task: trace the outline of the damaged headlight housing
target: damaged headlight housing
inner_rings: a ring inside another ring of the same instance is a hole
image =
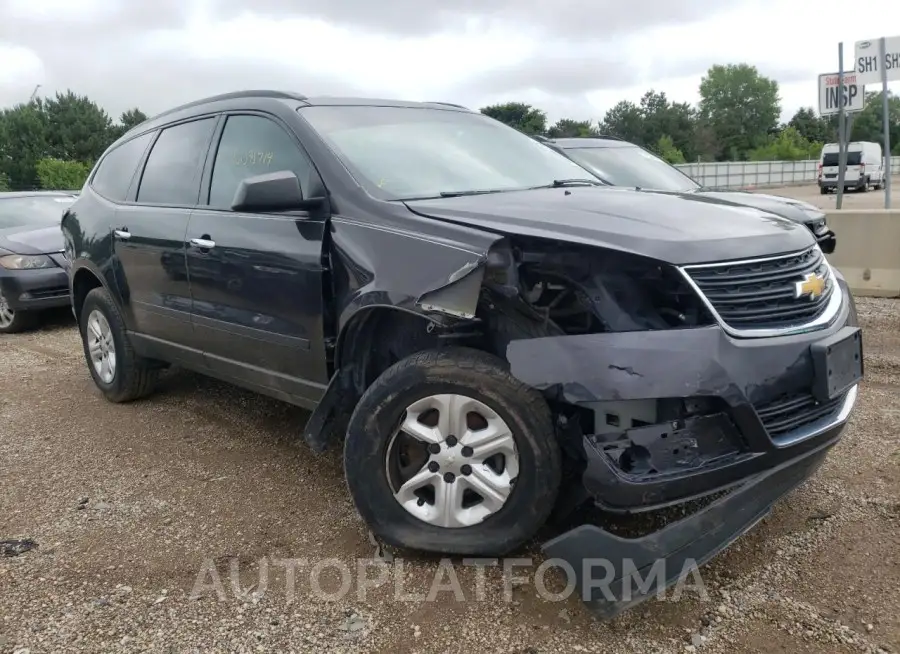
[[[9,270],[29,270],[53,268],[57,266],[47,255],[30,255],[10,254],[12,255],[0,256],[0,266]]]
[[[712,318],[696,293],[686,285],[682,277],[673,266],[640,256],[594,247],[534,240],[494,248],[489,255],[485,281],[494,292],[521,307],[520,314],[552,327],[552,333],[578,334],[583,333],[641,331],[698,326],[712,323]]]

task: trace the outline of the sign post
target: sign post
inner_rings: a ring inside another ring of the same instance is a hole
[[[849,136],[845,119],[846,114],[843,100],[844,78],[843,45],[840,41],[838,50],[839,58],[838,87],[841,91],[839,104],[839,149],[838,172],[838,181],[836,201],[836,209],[841,210],[844,191],[846,167],[846,159],[847,143]]]
[[[891,194],[892,162],[890,138],[889,101],[887,83],[888,85],[888,62],[885,37],[881,37],[879,45],[880,55],[881,61],[885,63],[881,68],[883,111],[884,144],[885,166],[885,183],[884,187],[885,201],[885,209],[890,209],[891,203]]]
[[[858,81],[863,84],[874,84],[880,82],[882,86],[885,170],[885,208],[890,208],[891,194],[891,160],[889,126],[889,108],[887,82],[900,80],[900,36],[882,37],[877,41],[877,55],[873,47],[876,43],[874,40],[858,41],[855,45],[855,68]]]
[[[866,104],[865,87],[858,83],[854,73],[844,74],[843,67],[843,43],[839,47],[839,71],[834,73],[820,74],[818,80],[819,92],[819,113],[823,116],[839,114],[839,167],[836,208],[841,209],[842,203],[845,174],[843,161],[845,162],[843,151],[847,148],[843,145],[849,141],[850,129],[853,114],[862,110]]]

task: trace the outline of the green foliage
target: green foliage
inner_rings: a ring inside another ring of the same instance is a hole
[[[0,174],[6,178],[11,190],[36,188],[38,184],[35,168],[37,161],[48,153],[47,134],[47,120],[40,100],[27,104],[20,104],[12,108],[3,110],[0,116]]]
[[[78,190],[82,188],[91,168],[89,164],[79,161],[70,161],[53,158],[45,158],[38,161],[36,165],[36,172],[42,189],[51,190]]]
[[[750,152],[748,157],[752,161],[790,161],[816,159],[820,155],[823,142],[810,142],[795,127],[789,126],[779,132],[777,136],[770,137],[766,143]]]
[[[670,101],[664,93],[648,90],[638,103],[623,100],[608,110],[600,122],[563,118],[548,126],[546,112],[530,104],[521,102],[507,102],[481,108],[481,112],[530,135],[543,135],[553,138],[613,135],[654,151],[670,162],[725,160],[782,160],[818,158],[821,143],[837,141],[837,117],[819,117],[812,108],[799,109],[787,124],[779,126],[780,104],[778,83],[761,75],[755,67],[745,64],[712,66],[701,81],[699,106]],[[45,99],[40,98],[0,110],[0,189],[20,190],[38,188],[80,188],[94,161],[118,138],[148,118],[138,107],[123,112],[116,123],[95,102],[70,90]],[[853,116],[851,139],[883,142],[881,92],[869,92],[865,109]],[[900,97],[891,94],[889,113],[893,154],[900,154]]]
[[[718,144],[718,159],[740,158],[756,148],[765,144],[768,135],[777,130],[780,113],[779,88],[777,82],[762,76],[754,66],[740,64],[724,66],[713,65],[700,83],[700,95],[699,114],[710,125]]]
[[[789,121],[788,126],[793,127],[804,138],[811,142],[817,142],[824,143],[837,141],[837,134],[836,123],[833,124],[829,117],[819,116],[812,108],[808,107],[799,109]]]
[[[686,162],[685,157],[681,150],[676,147],[672,138],[667,135],[662,135],[657,143],[656,150],[659,156],[671,164],[681,164]]]
[[[481,113],[495,119],[530,135],[545,135],[547,131],[547,117],[545,112],[525,103],[511,102],[484,107],[481,109]]]
[[[593,137],[599,134],[598,130],[592,125],[590,121],[577,121],[570,119],[561,119],[548,129],[546,135],[551,138],[584,137]]]
[[[854,116],[851,128],[851,141],[873,141],[883,144],[883,97],[881,92],[866,92],[866,107]],[[892,147],[900,142],[900,98],[889,91],[888,101],[889,105],[889,128]]]
[[[68,91],[47,99],[40,99],[3,109],[0,113],[0,177],[10,190],[23,190],[45,187],[38,173],[38,161],[52,159],[70,163],[78,162],[89,170],[97,159],[113,141],[128,129],[147,118],[138,108],[123,112],[119,124],[113,124],[109,116],[97,104],[86,97]],[[80,182],[73,188],[81,188]]]

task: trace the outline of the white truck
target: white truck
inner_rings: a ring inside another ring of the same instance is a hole
[[[881,145],[876,142],[859,141],[847,143],[847,159],[844,183],[845,190],[852,189],[865,192],[871,187],[878,191],[884,187],[885,179],[884,162]],[[817,171],[817,179],[821,194],[825,194],[832,190],[836,191],[838,184],[839,162],[839,143],[829,143],[824,145],[821,153]]]

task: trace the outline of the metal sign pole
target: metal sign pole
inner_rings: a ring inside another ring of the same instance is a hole
[[[890,209],[891,205],[891,164],[892,160],[891,153],[890,135],[889,104],[886,58],[886,40],[883,36],[879,41],[879,53],[882,87],[883,113],[884,145],[884,155],[885,159],[884,176],[884,205],[885,209]]]
[[[838,51],[839,56],[838,89],[839,121],[839,156],[838,185],[836,191],[837,195],[836,200],[836,209],[841,210],[844,191],[846,160],[846,141],[847,139],[845,117],[844,88],[843,47],[843,42],[839,42]]]

